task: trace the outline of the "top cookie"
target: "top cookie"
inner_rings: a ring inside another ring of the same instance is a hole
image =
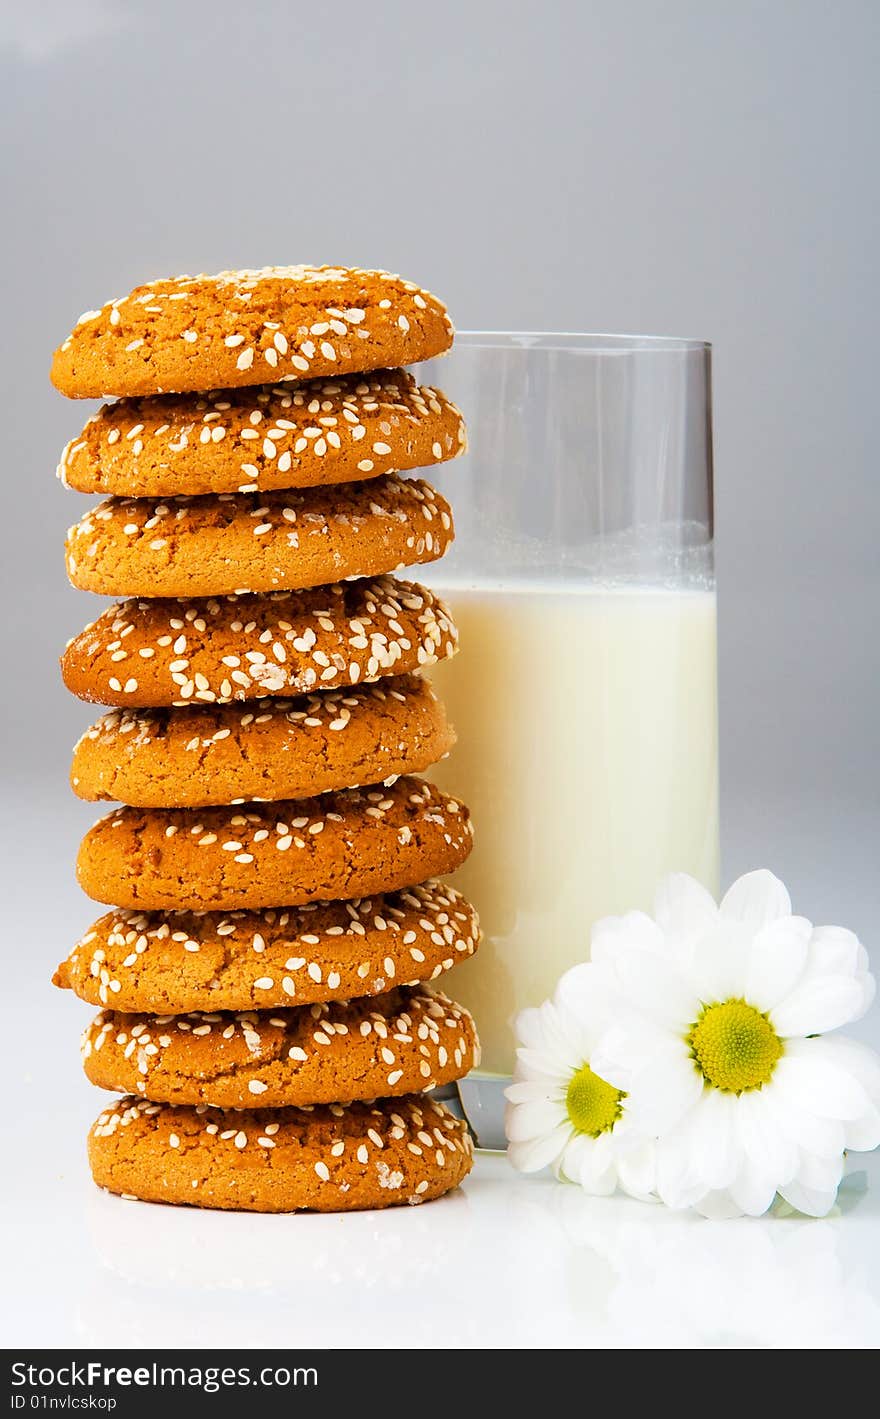
[[[71,398],[134,396],[209,390],[388,368],[428,359],[450,349],[455,331],[444,306],[437,298],[402,277],[385,272],[339,267],[288,266],[161,279],[137,287],[129,294],[84,314],[55,354],[50,377],[57,388]]]
[[[169,496],[311,487],[373,479],[392,470],[406,471],[454,458],[466,450],[465,428],[459,409],[437,389],[417,385],[411,374],[399,369],[293,384],[274,384],[195,395],[170,395],[121,400],[103,406],[64,449],[57,471],[62,484],[79,492],[134,496]]]

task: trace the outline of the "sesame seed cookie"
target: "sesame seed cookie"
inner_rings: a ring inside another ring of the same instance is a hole
[[[130,600],[113,605],[69,643],[60,663],[65,685],[78,698],[109,705],[144,708],[200,701],[225,703],[372,682],[389,675],[409,672],[454,655],[459,635],[446,606],[429,590],[417,584],[386,577],[342,583],[300,592],[279,592],[218,598]]]
[[[140,396],[176,392],[201,391],[359,372],[415,363],[446,352],[455,332],[444,305],[433,295],[401,277],[386,272],[339,267],[286,266],[159,279],[135,288],[131,293],[83,314],[54,356],[50,377],[57,388],[70,397]]]
[[[430,881],[403,891],[348,901],[325,902],[253,912],[207,913],[153,913],[114,909],[91,926],[53,976],[53,983],[94,1005],[112,1005],[119,1010],[160,1014],[259,1008],[379,995],[394,984],[414,985],[433,980],[476,951],[481,933],[475,909],[449,883]]]
[[[450,505],[428,482],[389,475],[368,482],[295,491],[209,495],[196,498],[155,499],[109,499],[91,509],[67,532],[66,565],[69,581],[79,589],[111,596],[166,597],[212,596],[291,589],[308,589],[345,579],[376,576],[440,558],[454,537]]]
[[[153,1101],[178,1104],[205,1103],[222,1108],[275,1107],[339,1103],[427,1091],[460,1078],[479,1062],[479,1045],[469,1012],[440,994],[395,989],[374,998],[316,1004],[265,1012],[150,1015],[102,1011],[83,1032],[81,1049],[84,1071],[94,1085],[116,1092],[138,1094]]]
[[[418,386],[410,373],[398,369],[293,386],[274,385],[190,395],[121,400],[102,407],[64,449],[57,473],[63,484],[80,492],[140,497],[187,495],[316,486],[372,479],[384,473],[426,467],[458,456],[466,450],[465,426],[459,410],[440,390]]]
[[[294,799],[327,791],[386,781],[405,773],[421,772],[447,755],[456,737],[429,681],[411,674],[344,691],[331,691],[288,700],[264,699],[252,706],[204,705],[135,711],[115,709],[107,712],[83,734],[74,751],[70,782],[77,796],[90,801],[118,801],[138,807],[195,807],[259,800]]]
[[[88,1154],[95,1183],[128,1198],[224,1209],[268,1212],[360,1210],[432,1200],[453,1189],[466,1177],[473,1164],[473,1146],[466,1125],[441,1104],[419,1095],[372,1103],[242,1111],[160,1104],[127,1095],[103,1111],[88,1134]]]
[[[471,852],[473,832],[467,808],[423,779],[403,777],[387,788],[351,789],[307,799],[226,808],[142,810],[125,806],[100,819],[81,841],[76,874],[83,890],[94,899],[123,907],[156,910],[250,909],[354,897],[398,890],[456,870]]]

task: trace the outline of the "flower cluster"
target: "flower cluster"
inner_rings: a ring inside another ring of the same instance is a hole
[[[553,998],[517,1017],[517,1067],[506,1114],[510,1162],[527,1173],[552,1165],[559,1176],[600,1195],[617,1189],[679,1209],[692,1206],[709,1216],[761,1215],[779,1194],[801,1212],[821,1217],[833,1207],[847,1150],[868,1151],[880,1145],[880,1058],[864,1045],[830,1032],[864,1014],[874,995],[865,949],[851,931],[816,926],[792,913],[787,889],[770,872],[758,870],[735,881],[719,906],[697,882],[681,873],[666,879],[659,890],[653,918],[639,911],[598,922],[592,933],[591,960],[562,976]]]

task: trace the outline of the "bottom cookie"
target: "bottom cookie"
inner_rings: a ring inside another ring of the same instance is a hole
[[[296,1108],[236,1110],[157,1104],[127,1095],[102,1112],[88,1134],[89,1159],[94,1182],[112,1192],[134,1199],[223,1209],[269,1212],[362,1210],[432,1200],[455,1188],[471,1170],[473,1147],[466,1125],[440,1104],[418,1095],[376,1102]]]

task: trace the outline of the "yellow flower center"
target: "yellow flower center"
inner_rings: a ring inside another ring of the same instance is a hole
[[[611,1130],[621,1114],[621,1102],[625,1095],[597,1075],[585,1063],[572,1077],[567,1088],[566,1105],[569,1119],[576,1130],[594,1137]]]
[[[734,998],[705,1008],[687,1038],[694,1058],[706,1081],[716,1089],[737,1094],[768,1084],[783,1050],[782,1043],[774,1031],[767,1016],[743,1000]]]

